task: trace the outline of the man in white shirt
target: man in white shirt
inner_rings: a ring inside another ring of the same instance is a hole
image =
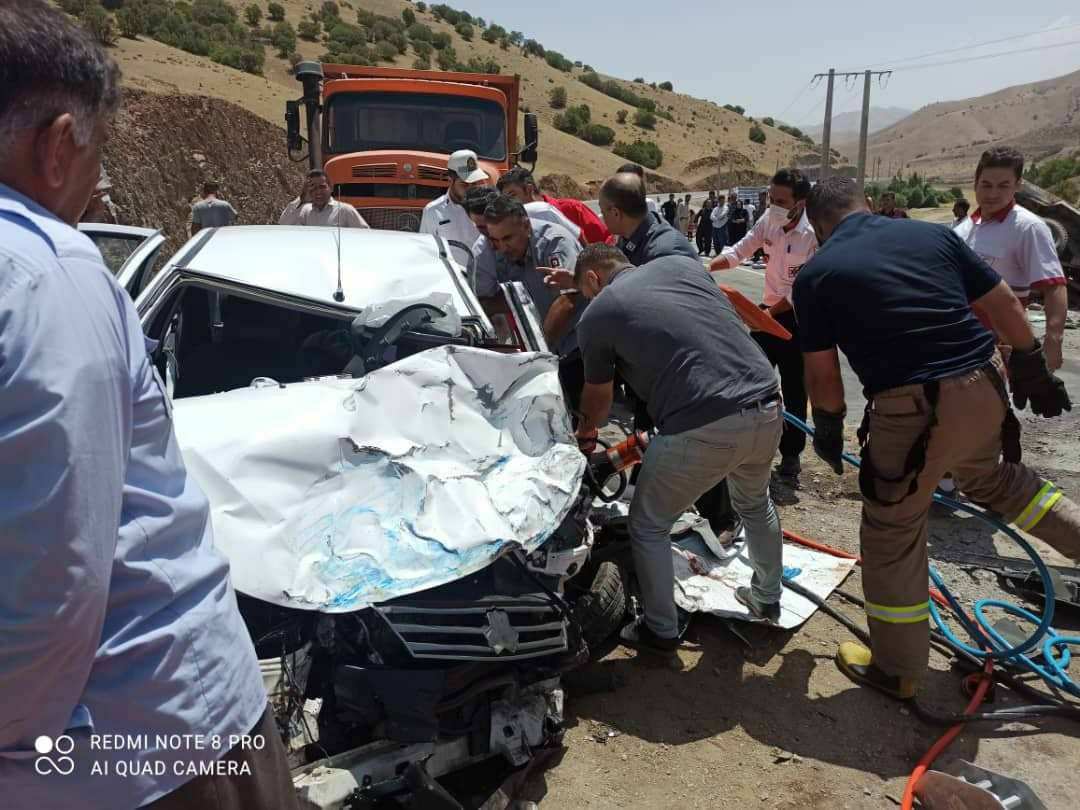
[[[727,225],[730,214],[730,207],[724,199],[720,198],[717,205],[714,207],[710,216],[713,230],[712,230],[715,253],[719,256],[722,254],[727,244]]]
[[[975,191],[978,207],[971,217],[955,229],[958,236],[1005,280],[1021,303],[1026,306],[1032,289],[1042,295],[1046,318],[1046,330],[1042,345],[1050,371],[1061,368],[1063,335],[1068,309],[1067,284],[1049,227],[1040,217],[1016,203],[1015,195],[1022,182],[1023,156],[1012,147],[994,147],[982,154],[976,169]],[[990,325],[984,317],[983,324]]]
[[[426,205],[423,211],[419,233],[437,235],[447,242],[454,241],[466,246],[465,251],[475,243],[480,234],[463,206],[466,192],[474,185],[490,185],[490,179],[486,172],[479,167],[477,154],[470,150],[460,150],[453,153],[448,160],[449,185],[446,193]],[[462,249],[451,246],[459,260],[466,265],[468,259]]]
[[[302,197],[298,197],[289,204],[283,212],[279,221],[280,225],[369,228],[368,224],[360,215],[352,205],[335,200],[332,196],[328,177],[323,170],[312,170],[308,175],[305,190],[310,197],[310,202],[304,202]]]
[[[807,394],[805,386],[803,357],[799,343],[799,331],[792,305],[791,290],[798,271],[813,257],[818,247],[817,239],[805,213],[805,201],[811,189],[811,183],[797,169],[783,169],[772,178],[769,190],[771,205],[746,236],[733,246],[725,248],[709,267],[713,271],[733,268],[762,248],[767,255],[763,307],[793,335],[789,341],[761,332],[752,333],[780,375],[784,406],[792,414],[805,422],[807,413]],[[781,478],[796,481],[801,470],[800,456],[805,447],[805,433],[786,424],[780,445],[781,461],[778,471]]]

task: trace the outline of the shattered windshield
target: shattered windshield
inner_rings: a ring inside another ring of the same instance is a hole
[[[497,102],[485,99],[435,94],[367,92],[334,94],[327,102],[327,153],[340,153],[390,149],[448,153],[462,149],[474,150],[480,158],[499,161],[506,159],[506,118],[504,110]]]

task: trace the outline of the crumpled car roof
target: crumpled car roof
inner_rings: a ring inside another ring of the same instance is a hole
[[[332,613],[348,612],[454,581],[485,567],[512,546],[535,550],[558,527],[574,503],[586,464],[574,441],[558,379],[557,359],[548,354],[501,354],[485,350],[448,346],[430,349],[359,378],[244,389],[175,402],[176,433],[189,470],[210,499],[216,546],[228,557],[237,591],[282,606]]]

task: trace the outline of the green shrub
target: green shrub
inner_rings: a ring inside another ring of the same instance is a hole
[[[387,41],[394,45],[398,53],[403,55],[407,52],[409,43],[405,35],[400,32],[395,32],[385,39]]]
[[[634,124],[639,127],[650,130],[655,128],[657,118],[655,114],[645,109],[638,109],[635,113]]]
[[[775,120],[771,117],[764,117],[761,122],[767,126],[775,127]]]
[[[565,108],[567,103],[567,92],[565,86],[556,86],[550,90],[549,95],[550,106],[554,109],[560,110]]]
[[[98,2],[87,2],[79,16],[81,25],[86,29],[95,40],[103,46],[110,47],[115,46],[117,42],[117,36],[110,16]]]
[[[508,33],[502,26],[493,24],[485,28],[481,38],[487,42],[492,44],[503,39],[508,39]]]
[[[413,50],[417,57],[422,60],[430,60],[434,49],[430,42],[428,42],[421,40],[413,41]]]
[[[272,30],[271,43],[277,50],[278,55],[283,58],[287,58],[295,51],[297,43],[297,38],[296,33],[292,25],[287,22],[283,21],[275,24]]]
[[[407,8],[402,11],[401,15],[405,26],[410,26],[416,23],[416,15],[411,9]]]
[[[646,99],[627,89],[614,80],[604,80],[594,72],[585,72],[578,77],[581,82],[594,89],[606,95],[638,108],[643,108],[652,112],[656,110],[656,104],[650,99]]]
[[[924,196],[923,191],[919,188],[915,188],[908,194],[907,205],[912,208],[920,208],[924,206]]]
[[[646,83],[644,78],[642,77],[637,77],[632,81],[635,83],[640,84],[644,84]]]
[[[632,143],[618,142],[612,151],[617,155],[629,161],[637,163],[647,168],[656,170],[663,164],[663,152],[654,142],[637,140]]]
[[[431,43],[435,34],[430,27],[420,23],[414,23],[407,28],[406,33],[410,40],[414,42],[422,42]]]
[[[615,131],[609,127],[602,125],[593,123],[586,126],[579,137],[594,145],[601,146],[607,146],[612,144],[615,139]]]
[[[616,117],[618,124],[625,124],[627,120],[628,116],[628,111],[624,109],[617,111]]]
[[[81,14],[86,4],[86,0],[58,0],[58,4],[63,11],[71,15],[76,16]]]
[[[573,62],[558,52],[554,51],[547,51],[544,56],[546,62],[550,66],[563,72],[571,72],[573,69]]]
[[[116,12],[116,23],[122,36],[133,39],[148,32],[148,16],[144,8],[139,5],[133,4],[124,7]]]
[[[417,11],[423,13],[427,12],[428,8],[426,3],[421,1],[416,3],[416,7]]]
[[[760,144],[766,143],[766,135],[763,129],[760,126],[756,125],[751,126],[749,132],[749,139],[753,142]]]
[[[779,130],[796,138],[802,140],[808,138],[799,128],[780,124],[778,127]]]
[[[591,109],[585,104],[569,108],[568,110],[555,116],[554,125],[559,130],[576,136],[582,134],[591,121]]]
[[[430,55],[423,57],[418,56],[413,60],[412,68],[416,70],[430,70],[432,66]]]
[[[223,0],[195,0],[191,5],[190,15],[192,20],[206,26],[217,24],[227,25],[236,21],[237,17],[235,9]],[[179,4],[173,6],[178,8]]]
[[[498,74],[502,71],[498,61],[491,57],[474,56],[464,65],[464,69],[473,73]]]
[[[533,39],[525,39],[521,46],[523,52],[525,56],[536,56],[542,58],[546,57],[546,49],[540,43]]]
[[[954,200],[959,200],[964,199],[965,194],[963,190],[959,187],[953,187],[949,189],[949,193]]]
[[[448,46],[438,52],[437,58],[437,62],[440,69],[446,71],[453,71],[458,70],[459,66],[455,49],[451,46]]]
[[[461,38],[467,42],[472,41],[474,34],[474,28],[468,23],[463,21],[455,24],[455,31]]]
[[[673,83],[669,81],[666,81],[659,84],[659,89],[666,91],[673,91]]]
[[[674,123],[675,119],[674,117],[670,112],[666,110],[656,109],[656,115],[669,121]]]
[[[736,105],[726,104],[722,107],[725,109],[736,113],[741,116],[745,114],[745,110],[742,106]]]
[[[333,24],[336,20],[340,19],[340,9],[337,3],[333,0],[326,0],[320,8],[318,14],[324,25],[328,27]]]
[[[252,27],[258,26],[262,18],[262,10],[257,4],[249,4],[244,11],[245,19],[248,25]]]
[[[342,52],[347,51],[358,45],[365,45],[368,41],[368,33],[362,28],[339,20],[327,29],[328,44],[331,50]]]
[[[267,12],[269,20],[276,22],[284,21],[285,17],[285,9],[280,3],[272,2],[267,5]]]
[[[300,39],[311,41],[317,41],[321,34],[321,25],[318,19],[305,19],[300,22],[297,27],[297,33]]]
[[[374,48],[374,54],[380,61],[393,62],[398,54],[398,48],[392,43],[386,40],[375,43]]]
[[[450,47],[452,41],[450,35],[444,32],[438,32],[434,33],[431,41],[434,48],[440,51]]]

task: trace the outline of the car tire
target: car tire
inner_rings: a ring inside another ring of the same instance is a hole
[[[621,569],[614,561],[603,561],[596,566],[590,585],[574,603],[573,610],[585,641],[589,648],[591,657],[595,658],[604,645],[622,626],[627,608],[626,586]]]

